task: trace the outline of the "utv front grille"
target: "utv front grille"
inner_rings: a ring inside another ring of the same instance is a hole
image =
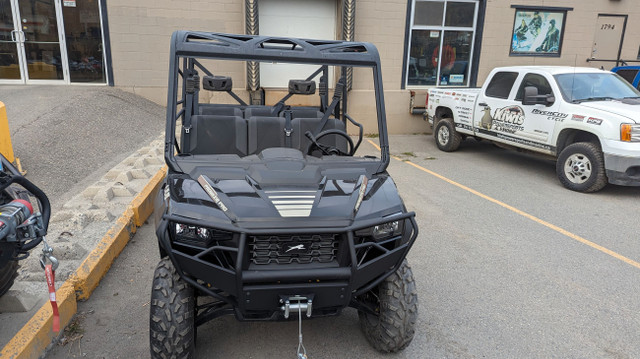
[[[248,244],[250,260],[252,264],[262,265],[271,264],[286,264],[297,263],[304,264],[316,262],[317,263],[328,263],[336,261],[339,243],[337,234],[303,234],[299,235],[268,235],[250,236],[248,240]]]

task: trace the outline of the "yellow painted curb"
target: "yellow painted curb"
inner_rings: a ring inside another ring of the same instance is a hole
[[[77,300],[86,300],[97,286],[102,278],[108,271],[114,259],[117,258],[137,229],[133,220],[133,210],[129,206],[122,215],[117,219],[116,223],[105,235],[77,269],[73,279],[77,296]]]
[[[77,301],[88,299],[101,280],[108,271],[114,259],[119,255],[135,232],[153,212],[153,203],[155,195],[161,184],[166,172],[166,165],[156,173],[117,220],[115,225],[108,231],[76,271],[57,291],[57,299],[60,315],[60,325],[63,329],[71,320],[77,311]],[[11,340],[0,352],[0,358],[17,359],[35,359],[40,357],[47,347],[58,334],[52,332],[52,323],[53,317],[50,303],[47,302]]]
[[[52,330],[53,316],[51,304],[48,302],[43,304],[36,314],[23,327],[0,352],[0,358],[21,359],[37,359],[57,335]],[[56,291],[56,297],[59,308],[61,329],[70,321],[77,311],[77,303],[75,297],[75,291],[71,282],[67,281]]]

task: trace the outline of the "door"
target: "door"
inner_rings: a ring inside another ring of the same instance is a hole
[[[488,138],[492,140],[547,153],[551,153],[549,142],[552,137],[557,122],[565,120],[567,115],[559,112],[559,99],[549,106],[543,104],[523,105],[522,100],[525,86],[533,86],[537,88],[540,95],[555,95],[557,99],[560,94],[555,94],[546,78],[542,74],[529,73],[523,76],[515,72],[496,72],[484,92],[478,99],[474,115],[474,129],[478,137]]]
[[[626,26],[627,16],[625,15],[601,15],[598,16],[592,49],[592,59],[607,60],[611,60],[616,61],[616,66],[618,65],[617,60],[619,60],[621,51],[623,34]],[[597,67],[602,66],[602,63],[592,62],[591,65]]]
[[[64,80],[63,63],[65,62],[62,57],[60,33],[57,18],[58,8],[55,0],[15,0],[18,4],[18,15],[20,20],[21,32],[22,36],[21,40],[23,44],[26,67],[26,80]]]
[[[516,134],[523,141],[522,143],[542,151],[551,153],[551,140],[558,123],[564,122],[569,117],[567,113],[560,112],[561,94],[553,90],[551,84],[554,80],[541,74],[531,73],[527,73],[523,78],[516,94],[515,101],[523,109],[523,119],[522,130]],[[524,97],[524,87],[536,87],[539,96],[546,95],[554,98],[553,103],[547,104],[524,105],[522,102]]]
[[[24,82],[44,80],[50,80],[63,82],[67,77],[67,61],[58,20],[61,15],[60,0],[0,0],[0,18],[2,22],[0,32],[0,81],[7,82]]]
[[[23,82],[23,74],[21,70],[22,59],[20,42],[21,38],[20,28],[16,25],[19,23],[12,6],[12,0],[0,0],[0,81],[5,82]]]

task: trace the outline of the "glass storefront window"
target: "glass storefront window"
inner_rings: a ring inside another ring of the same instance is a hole
[[[14,40],[15,36],[15,27],[13,17],[11,10],[11,5],[9,0],[0,0],[0,79],[8,79],[12,80],[21,78],[17,46]]]
[[[74,6],[63,6],[63,14],[66,44],[69,62],[69,73],[71,82],[92,82],[105,83],[105,73],[103,57],[103,52],[99,5],[98,0],[76,1]]]
[[[448,2],[447,5],[446,17],[445,22],[445,26],[458,27],[473,27],[475,8],[475,3],[461,2]]]
[[[414,0],[414,7],[407,62],[406,85],[411,86],[469,86],[469,74],[471,65],[475,32],[475,20],[478,2],[474,0],[459,0],[455,1],[441,0]]]
[[[440,85],[464,86],[468,86],[468,71],[471,54],[471,44],[473,33],[469,31],[445,31],[442,52],[440,58]]]
[[[440,26],[442,23],[442,19],[444,12],[444,2],[424,1],[416,1],[415,8],[414,25],[429,25]]]
[[[440,31],[430,30],[415,30],[412,32],[411,53],[409,58],[408,85],[437,85],[437,69],[440,39]]]

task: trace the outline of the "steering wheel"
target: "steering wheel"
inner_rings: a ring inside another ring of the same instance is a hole
[[[311,155],[317,148],[325,155],[353,156],[354,150],[354,145],[352,140],[350,136],[345,132],[341,130],[337,129],[330,129],[322,132],[315,136],[308,130],[304,135],[312,141],[308,146],[306,152],[307,155]],[[318,143],[319,139],[331,135],[337,135],[346,139],[348,144],[348,150],[349,151],[345,152],[335,146]]]

